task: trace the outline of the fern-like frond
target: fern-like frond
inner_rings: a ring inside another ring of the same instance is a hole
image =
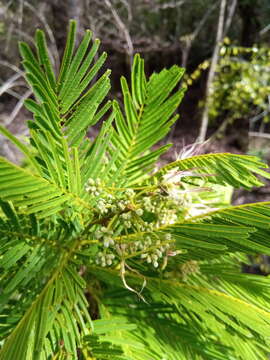
[[[98,50],[100,41],[96,39],[89,52],[88,51],[92,35],[90,31],[87,31],[78,49],[74,53],[74,46],[76,31],[76,23],[71,20],[69,34],[58,80],[53,69],[48,54],[45,36],[41,30],[37,30],[36,35],[36,43],[37,57],[32,51],[30,47],[25,43],[20,43],[20,49],[23,60],[23,64],[26,71],[26,78],[30,85],[37,100],[26,100],[26,107],[34,114],[35,120],[34,127],[42,130],[47,129],[53,136],[58,137],[63,133],[67,138],[69,144],[73,146],[81,142],[88,127],[97,122],[99,118],[97,110],[107,94],[110,87],[108,76],[110,72],[108,71],[89,89],[87,89],[91,81],[97,74],[106,59],[105,53],[93,64],[96,55]]]
[[[195,226],[201,226],[197,223],[208,226],[208,224],[211,226],[237,226],[239,230],[247,226],[251,229],[255,229],[256,231],[250,233],[249,239],[242,241],[239,237],[239,241],[233,241],[238,251],[244,252],[249,254],[256,253],[261,253],[270,254],[270,246],[268,238],[270,231],[269,217],[270,215],[269,203],[266,202],[262,203],[256,203],[230,207],[218,210],[199,216],[190,219],[191,222],[196,223]],[[222,243],[222,236],[220,239],[220,243]]]
[[[256,360],[255,353],[258,359],[265,359],[265,352],[269,343],[268,335],[270,323],[270,311],[250,302],[248,298],[242,299],[223,289],[218,291],[214,286],[193,285],[174,276],[170,278],[164,273],[165,277],[158,279],[150,275],[144,274],[147,285],[145,296],[149,304],[144,304],[132,300],[128,292],[116,292],[117,287],[121,285],[117,273],[111,270],[98,271],[98,277],[107,284],[111,284],[112,292],[109,297],[108,305],[114,313],[124,316],[131,322],[141,324],[136,333],[148,350],[138,356],[136,351],[132,352],[135,359],[148,359],[148,352],[155,360],[162,352],[161,348],[168,355],[168,359],[188,358],[191,354],[199,359],[217,359],[234,358]],[[142,280],[133,272],[129,272],[126,279],[130,287],[140,288]],[[209,347],[199,346],[200,341],[209,342]],[[123,332],[123,337],[135,337],[133,334]],[[127,306],[123,306],[125,296]],[[259,290],[263,292],[263,283]],[[186,325],[189,330],[185,330]],[[175,342],[170,340],[174,338]]]
[[[258,176],[270,179],[270,174],[263,170],[267,166],[252,156],[221,154],[200,155],[176,161],[153,173],[156,160],[171,145],[157,146],[178,117],[175,113],[183,95],[183,89],[178,88],[184,70],[176,66],[146,78],[143,60],[136,54],[133,65],[130,88],[125,78],[121,78],[124,105],[122,109],[114,100],[112,113],[107,116],[112,104],[105,100],[110,86],[108,70],[98,75],[107,55],[97,56],[99,41],[91,42],[92,33],[88,30],[76,51],[75,46],[76,24],[71,20],[67,43],[59,75],[54,71],[47,49],[44,32],[37,30],[34,51],[25,43],[19,44],[28,81],[35,97],[26,101],[26,107],[33,113],[34,119],[28,123],[30,131],[29,142],[22,142],[1,126],[0,131],[22,151],[27,160],[25,167],[20,167],[0,157],[0,293],[1,341],[0,360],[94,359],[101,360],[182,360],[186,359],[205,360],[250,360],[265,359],[269,346],[270,320],[268,279],[239,273],[249,254],[270,254],[269,203],[253,204],[234,207],[228,206],[230,196],[216,195],[220,190],[231,193],[231,187],[250,187],[263,185]],[[86,138],[88,128],[103,119],[99,134],[94,138]],[[198,203],[207,211],[215,206],[220,209],[194,216]]]
[[[128,331],[124,328],[118,335],[126,345],[124,347],[127,360],[129,352],[132,348],[132,358],[136,360],[143,359],[141,360],[160,359],[163,353],[170,360],[176,360],[186,358],[200,359],[200,358],[212,360],[217,359],[228,359],[229,348],[215,341],[207,341],[201,328],[197,328],[186,325],[178,315],[175,306],[158,302],[151,302],[151,304],[140,304],[130,297],[128,293],[119,290],[116,296],[114,292],[106,294],[113,297],[113,301],[106,305],[106,313],[104,313],[104,318],[110,316],[110,311],[116,316],[120,316],[127,321],[132,322],[137,327],[135,331]],[[142,346],[132,347],[132,343],[139,342]],[[126,305],[122,307],[121,303]],[[130,307],[129,311],[125,310]]]
[[[34,171],[33,175],[1,159],[0,197],[4,200],[12,200],[15,206],[27,214],[36,213],[38,217],[42,217],[59,213],[67,202],[72,206],[78,206],[78,210],[91,209],[91,205],[82,199],[86,196],[84,189],[85,183],[89,177],[99,173],[102,167],[102,160],[108,150],[112,117],[92,145],[85,137],[88,127],[96,123],[110,109],[110,101],[102,105],[110,87],[109,71],[105,72],[89,89],[89,83],[97,74],[105,60],[105,53],[96,62],[95,60],[100,41],[96,40],[90,49],[91,32],[87,31],[79,47],[75,53],[74,49],[76,23],[71,20],[69,35],[59,77],[55,74],[49,58],[45,36],[41,30],[36,31],[36,55],[27,44],[21,43],[20,48],[26,73],[26,78],[34,93],[35,100],[30,99],[26,101],[25,105],[34,115],[34,121],[29,121],[30,133],[30,145],[23,144],[7,130],[1,127],[0,132],[9,138],[27,157]]]
[[[72,193],[60,186],[40,176],[31,174],[30,172],[11,163],[5,159],[0,159],[0,197],[6,201],[12,201],[14,205],[18,208],[20,213],[29,214],[35,213],[40,218],[57,213],[63,209],[63,205],[68,201],[72,204],[76,204],[80,208],[91,209],[90,205],[82,200],[79,196],[80,188],[78,189],[78,184],[73,182],[77,180],[74,177],[74,172],[72,175],[73,183],[69,186],[73,188],[74,192]]]
[[[184,72],[182,68],[175,66],[169,69],[164,69],[160,73],[154,74],[147,81],[144,71],[144,61],[137,54],[134,59],[131,84],[132,92],[130,92],[126,79],[122,76],[121,83],[124,101],[124,115],[116,101],[114,107],[116,129],[112,141],[113,146],[111,153],[116,149],[120,150],[114,171],[112,173],[114,183],[127,186],[135,183],[152,169],[153,165],[162,153],[166,151],[170,145],[165,145],[153,151],[149,152],[152,146],[156,144],[167,135],[173,123],[177,120],[178,116],[173,116],[182,99],[185,89],[175,90]]]
[[[23,64],[26,71],[26,78],[32,89],[36,100],[28,99],[24,105],[34,114],[34,121],[29,122],[31,133],[30,141],[36,153],[30,160],[35,161],[45,178],[79,195],[83,187],[81,183],[81,166],[86,160],[88,153],[85,149],[89,143],[84,139],[89,126],[93,125],[110,109],[110,102],[102,104],[110,88],[109,71],[105,72],[89,89],[90,82],[97,74],[106,59],[105,53],[95,62],[97,51],[99,47],[99,40],[95,41],[89,52],[89,46],[92,34],[87,31],[78,49],[74,52],[74,45],[76,29],[76,23],[71,20],[69,35],[63,60],[58,78],[54,73],[48,54],[45,36],[39,29],[36,34],[36,56],[27,44],[21,43],[20,48],[23,59]],[[26,153],[25,147],[9,135],[10,139]],[[73,180],[73,174],[77,174]],[[75,185],[74,180],[78,182]]]
[[[231,207],[192,218],[172,225],[159,228],[150,233],[144,234],[132,234],[120,237],[119,242],[127,244],[145,239],[145,236],[152,236],[152,248],[163,246],[164,233],[169,233],[175,241],[175,249],[187,251],[179,254],[167,254],[173,257],[160,278],[156,279],[152,271],[139,264],[138,259],[142,252],[134,253],[133,257],[129,255],[123,257],[127,264],[125,279],[128,287],[140,291],[144,280],[148,289],[143,291],[144,297],[149,303],[149,312],[145,306],[146,315],[139,313],[139,305],[134,304],[134,313],[118,310],[133,322],[151,321],[151,331],[153,331],[154,321],[162,322],[162,315],[158,310],[153,320],[149,320],[149,313],[153,313],[156,301],[164,306],[164,316],[168,316],[167,321],[160,329],[168,327],[166,335],[173,324],[172,318],[179,322],[175,327],[174,332],[178,334],[182,326],[199,330],[211,343],[209,353],[204,353],[189,344],[197,344],[195,334],[186,347],[182,336],[176,353],[168,338],[166,345],[162,341],[164,334],[156,332],[152,339],[144,332],[139,336],[151,354],[147,356],[147,351],[137,355],[136,351],[132,351],[134,358],[147,359],[151,356],[155,358],[155,352],[151,352],[153,343],[160,343],[166,351],[169,359],[186,358],[193,352],[204,359],[227,358],[252,359],[265,359],[265,354],[269,341],[267,334],[270,330],[270,312],[268,304],[269,290],[266,279],[238,273],[242,254],[250,254],[260,252],[269,253],[269,245],[267,241],[269,237],[269,204],[250,204],[245,206]],[[93,269],[93,273],[113,289],[121,286],[121,281],[114,269],[98,271]],[[123,307],[123,293],[118,306],[117,299],[108,301],[114,312]],[[191,261],[198,264],[198,268],[194,270],[183,267]],[[135,336],[123,333],[127,338]],[[250,227],[251,219],[255,220]],[[155,300],[151,297],[155,293]],[[147,324],[142,328],[147,329]],[[113,293],[110,299],[114,299]],[[161,353],[160,347],[157,353]],[[226,259],[224,253],[228,254]],[[235,252],[235,257],[231,256]]]
[[[0,354],[0,358],[5,360],[14,359],[14,354],[20,354],[21,358],[37,360],[42,359],[47,359],[59,352],[64,352],[66,357],[76,358],[77,354],[77,349],[82,345],[82,337],[88,334],[91,327],[91,320],[88,312],[87,303],[83,291],[85,285],[83,281],[72,266],[67,266],[65,260],[55,271],[39,295],[35,298],[11,333],[8,337]]]
[[[226,153],[215,153],[211,154],[206,154],[194,156],[185,159],[181,159],[166,165],[155,173],[150,181],[161,180],[163,176],[169,172],[177,178],[177,173],[183,171],[189,170],[193,172],[192,179],[197,178],[203,178],[205,183],[211,183],[223,185],[230,185],[236,188],[242,187],[249,189],[254,186],[261,186],[264,184],[254,175],[260,175],[265,178],[270,178],[270,174],[262,169],[269,167],[263,162],[253,156],[241,155]],[[188,180],[190,183],[191,179],[188,174],[185,178],[183,173],[182,181]]]

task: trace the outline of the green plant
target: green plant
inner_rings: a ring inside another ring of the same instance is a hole
[[[48,56],[44,34],[39,29],[36,34],[36,56],[27,44],[21,43],[20,47],[27,78],[36,100],[27,100],[25,105],[34,115],[34,121],[29,121],[29,144],[20,143],[5,127],[0,129],[26,156],[29,165],[24,169],[0,157],[0,216],[1,318],[1,360],[86,359],[150,360],[157,359],[266,359],[270,341],[269,282],[267,278],[241,274],[241,264],[247,261],[246,254],[269,253],[269,204],[265,203],[221,208],[227,200],[220,197],[220,189],[259,186],[263,185],[255,174],[269,178],[269,174],[262,170],[266,165],[254,157],[229,154],[212,154],[187,157],[155,170],[159,156],[168,149],[169,144],[151,150],[169,131],[177,116],[173,116],[183,96],[183,89],[176,90],[184,70],[175,66],[145,78],[143,59],[135,55],[131,78],[131,92],[125,78],[121,78],[124,105],[104,100],[110,88],[109,70],[93,82],[107,55],[103,54],[93,63],[100,42],[96,40],[88,53],[91,34],[88,30],[78,49],[74,52],[76,24],[72,20],[59,76],[55,75]],[[103,123],[99,133],[93,142],[86,137],[87,129],[101,119]],[[201,215],[193,216],[199,209]]]
[[[221,56],[217,71],[217,75],[214,82],[212,92],[210,107],[210,117],[214,119],[222,114],[226,114],[226,118],[229,118],[231,122],[237,119],[245,119],[250,120],[254,117],[265,121],[269,121],[269,96],[270,86],[269,61],[270,49],[266,47],[258,48],[256,45],[251,48],[247,48],[236,46],[229,46],[225,44],[221,49]]]
[[[260,47],[254,46],[250,48],[238,46],[233,46],[228,38],[225,38],[223,46],[221,47],[219,63],[216,69],[215,79],[212,85],[209,100],[209,118],[213,122],[220,118],[224,119],[225,125],[221,126],[223,133],[228,124],[238,120],[250,122],[250,128],[254,128],[254,123],[261,120],[265,122],[269,122],[269,98],[270,84],[269,61],[270,49],[267,47]],[[209,61],[203,61],[198,67],[186,80],[188,85],[190,85],[201,76],[202,72],[209,67]]]

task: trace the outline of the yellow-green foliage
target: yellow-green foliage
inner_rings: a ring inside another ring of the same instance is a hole
[[[243,47],[232,45],[229,39],[226,37],[220,51],[220,56],[218,64],[215,70],[215,77],[211,87],[208,101],[210,119],[213,121],[219,117],[232,121],[238,119],[246,119],[251,120],[253,116],[260,115],[264,122],[269,120],[270,70],[269,72],[270,60],[270,51],[269,47],[258,47],[255,45],[251,48]],[[208,69],[210,62],[206,60],[190,75],[186,77],[186,84],[190,85],[199,78],[204,70]]]
[[[232,188],[263,186],[257,176],[270,178],[263,169],[268,166],[255,157],[229,154],[208,154],[193,156],[188,150],[175,162],[157,169],[159,158],[171,145],[158,146],[178,117],[174,115],[185,91],[178,86],[184,71],[176,65],[147,77],[144,71],[144,61],[138,54],[134,58],[130,83],[122,76],[123,104],[106,100],[110,87],[110,70],[100,74],[106,55],[97,56],[99,41],[91,42],[91,32],[87,31],[79,47],[75,50],[76,22],[72,21],[59,75],[53,67],[48,54],[44,32],[37,30],[34,52],[25,42],[20,44],[26,78],[33,92],[33,99],[28,99],[24,105],[33,113],[33,120],[29,122],[29,142],[21,142],[2,126],[0,131],[22,151],[30,165],[24,169],[0,157],[0,360],[194,360],[237,360],[267,359],[270,343],[269,278],[241,274],[241,263],[247,260],[247,255],[270,254],[270,211],[269,202],[235,207],[229,205]],[[86,132],[102,118],[104,123],[95,139],[89,140]]]

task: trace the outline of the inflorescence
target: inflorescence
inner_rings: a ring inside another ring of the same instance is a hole
[[[188,192],[180,188],[180,181],[183,176],[192,176],[192,172],[180,172],[173,169],[161,178],[161,182],[151,188],[147,187],[143,190],[109,188],[104,186],[100,179],[89,179],[85,188],[94,204],[100,223],[97,221],[93,228],[92,236],[99,242],[99,250],[95,260],[96,264],[104,267],[117,265],[121,260],[137,257],[139,261],[143,262],[156,268],[160,267],[163,269],[167,263],[168,256],[174,256],[182,252],[174,250],[174,241],[170,233],[164,233],[158,230],[161,226],[172,224],[176,222],[179,216],[183,216],[183,210]]]

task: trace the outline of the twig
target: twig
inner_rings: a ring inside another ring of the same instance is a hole
[[[123,21],[121,19],[109,0],[104,0],[105,4],[110,10],[116,22],[116,24],[119,29],[124,35],[127,45],[127,53],[129,56],[130,61],[130,65],[132,64],[132,60],[134,51],[133,44],[131,38],[131,37],[127,28]]]
[[[3,9],[3,13],[5,14],[6,13],[8,9],[11,5],[13,1],[14,0],[10,0]]]
[[[197,37],[204,25],[206,21],[211,14],[213,10],[217,7],[217,2],[215,2],[206,12],[200,21],[197,27],[192,34],[192,38],[193,40]]]
[[[270,24],[267,25],[267,26],[262,29],[259,33],[261,35],[263,35],[270,30]]]
[[[223,37],[226,35],[231,25],[232,21],[235,11],[237,4],[237,0],[232,0],[232,2],[230,6],[229,5],[229,9],[226,21],[224,26]]]
[[[202,18],[194,31],[186,39],[186,41],[184,45],[184,49],[182,51],[182,58],[181,65],[182,67],[186,67],[189,54],[193,43],[196,38],[199,34],[205,23],[212,12],[216,7],[217,5],[216,1],[206,12]]]
[[[202,117],[201,125],[199,133],[198,142],[202,142],[205,141],[208,124],[209,119],[208,115],[209,109],[209,100],[211,93],[212,89],[212,85],[215,75],[215,70],[218,62],[220,45],[222,40],[223,34],[224,21],[226,6],[226,0],[221,0],[219,16],[217,33],[216,40],[211,63],[208,75],[206,87],[205,104],[203,112]]]
[[[146,284],[146,281],[144,277],[143,278],[143,284],[141,289],[139,292],[133,288],[128,285],[126,281],[125,274],[125,267],[126,267],[131,271],[132,271],[137,274],[137,275],[142,276],[137,270],[133,269],[126,264],[125,261],[126,260],[122,260],[120,264],[120,276],[125,287],[127,289],[130,291],[135,293],[143,302],[147,303],[147,302],[143,296],[141,294]]]
[[[257,121],[264,117],[266,115],[270,112],[270,109],[266,109],[268,110],[265,110],[259,114],[253,117],[248,121],[252,124]]]
[[[133,19],[131,5],[127,0],[120,0],[122,4],[126,7],[128,16],[128,19],[127,19],[130,24]]]
[[[14,29],[14,33],[18,33],[16,34],[20,35],[21,39],[23,37],[29,42],[33,44],[35,43],[33,37],[28,34],[22,30],[20,29]]]
[[[31,4],[26,1],[25,2],[25,7],[28,7],[37,17],[42,22],[50,40],[51,44],[51,50],[52,59],[57,70],[59,68],[60,60],[55,38],[53,34],[53,32],[42,12],[38,12],[36,8],[34,8]]]
[[[268,139],[270,139],[270,134],[266,133],[256,132],[250,131],[248,134],[249,136],[254,137],[258,137]]]
[[[17,92],[13,90],[9,89],[5,91],[7,92],[6,93],[10,95],[19,100],[21,97],[21,95]]]
[[[21,75],[17,73],[16,73],[12,76],[0,86],[0,96],[8,90],[14,87],[16,83],[16,80],[21,77]]]
[[[207,80],[206,89],[205,102],[205,106],[203,112],[201,126],[199,135],[198,139],[199,143],[205,141],[208,124],[209,101],[209,97],[211,94],[212,88],[211,90],[212,85],[215,75],[215,70],[218,62],[219,56],[219,51],[221,42],[230,28],[235,11],[237,4],[237,0],[232,0],[231,4],[230,4],[228,13],[227,18],[224,25],[226,6],[226,0],[221,0],[219,17],[215,48],[213,54]],[[222,124],[219,130],[224,131],[229,123],[225,121],[224,126]],[[218,130],[211,138],[215,138],[215,137],[219,132]]]
[[[27,90],[21,97],[12,111],[9,117],[8,116],[8,120],[5,125],[7,125],[8,126],[15,118],[21,109],[23,105],[25,100],[32,94],[32,92],[31,90]]]
[[[11,41],[12,33],[14,28],[14,24],[12,23],[11,23],[8,28],[7,32],[5,33],[7,33],[5,37],[6,39],[5,50],[3,50],[7,53],[9,49],[10,39]]]
[[[183,0],[176,2],[176,1],[168,3],[162,4],[163,5],[158,5],[154,7],[154,11],[163,10],[170,8],[176,8],[182,6],[186,1],[187,0]]]
[[[23,18],[23,12],[24,4],[24,0],[20,0],[19,9],[19,13],[18,20],[19,30],[21,30]]]
[[[208,140],[209,140],[209,143],[213,143],[213,141],[214,141],[220,137],[224,134],[228,126],[231,121],[231,118],[227,117],[229,118],[225,119],[215,132],[214,132]]]
[[[7,67],[11,69],[15,72],[21,74],[19,75],[24,76],[23,70],[22,72],[17,66],[16,66],[6,61],[0,60],[0,65]]]

